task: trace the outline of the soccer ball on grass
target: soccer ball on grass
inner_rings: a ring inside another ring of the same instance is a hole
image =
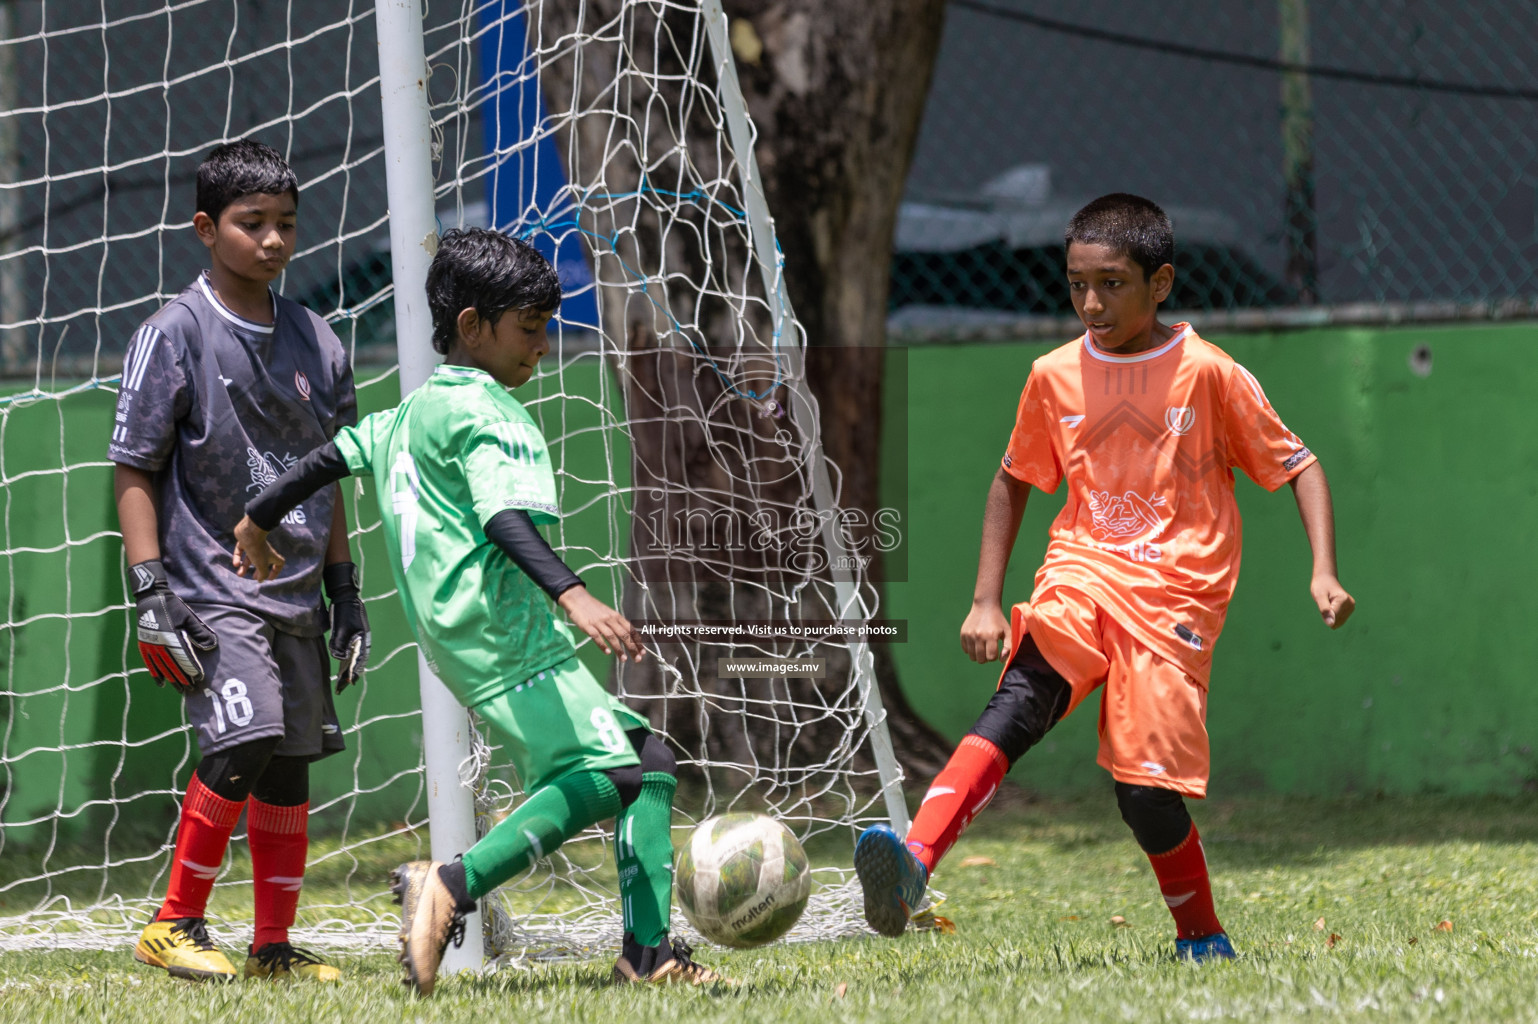
[[[731,948],[758,947],[780,938],[799,920],[808,900],[811,879],[808,860],[797,838],[782,824],[762,814],[734,813],[707,819],[696,827],[676,860],[676,889],[679,902],[689,923],[708,940]]]

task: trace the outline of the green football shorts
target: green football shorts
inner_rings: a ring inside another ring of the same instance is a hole
[[[639,758],[625,732],[650,725],[643,717],[606,692],[578,658],[574,656],[471,708],[494,731],[505,746],[527,793],[574,770],[600,771],[639,763]]]

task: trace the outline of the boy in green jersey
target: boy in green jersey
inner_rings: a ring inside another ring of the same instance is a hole
[[[642,717],[605,691],[577,659],[571,633],[553,612],[546,594],[607,654],[642,656],[625,616],[592,597],[535,528],[560,517],[545,439],[532,417],[508,391],[526,383],[549,346],[545,328],[560,304],[560,284],[553,268],[532,246],[495,231],[472,229],[446,232],[428,271],[427,292],[434,325],[433,344],[446,363],[397,407],[367,417],[306,456],[249,503],[236,531],[235,567],[264,581],[281,570],[284,559],[268,545],[267,534],[288,509],[318,488],[351,474],[372,474],[382,503],[388,501],[383,528],[397,588],[422,651],[444,684],[502,738],[529,796],[512,814],[451,864],[421,861],[400,866],[391,877],[402,904],[401,956],[410,986],[429,995],[447,942],[463,936],[463,915],[482,897],[593,823],[614,817],[625,943],[612,975],[616,982],[721,981],[717,973],[691,960],[688,945],[668,938],[672,880],[671,807],[676,784],[674,756]]]

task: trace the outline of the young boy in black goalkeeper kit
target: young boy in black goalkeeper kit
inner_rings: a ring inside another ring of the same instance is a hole
[[[288,943],[306,861],[309,763],[344,749],[331,694],[325,634],[330,629],[330,651],[341,663],[336,692],[361,678],[370,639],[338,488],[326,488],[289,513],[280,526],[291,569],[281,580],[263,583],[241,578],[228,564],[240,494],[255,494],[301,455],[357,420],[353,376],[341,344],[321,318],[270,289],[294,252],[299,195],[297,177],[275,149],[248,139],[215,148],[198,169],[195,232],[208,251],[211,266],[136,331],[128,346],[109,453],[134,599],[140,652],[153,679],[172,683],[183,696],[201,754],[183,803],[165,902],[137,941],[135,958],[184,979],[233,980],[236,970],[208,937],[204,911],[237,819],[245,809],[254,876],[255,934],[245,966],[246,977],[338,980],[339,971]]]

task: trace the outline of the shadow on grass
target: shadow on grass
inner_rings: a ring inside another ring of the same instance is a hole
[[[436,994],[452,998],[525,997],[566,992],[589,995],[604,993],[642,996],[651,991],[664,991],[666,987],[642,984],[618,986],[611,981],[613,957],[618,955],[617,949],[614,954],[597,956],[590,960],[535,965],[531,967],[502,967],[490,974],[472,977],[440,978]],[[714,995],[735,995],[756,994],[759,987],[750,983],[715,983],[697,987],[699,991]]]
[[[1259,866],[1322,858],[1371,847],[1396,846],[1412,847],[1448,843],[1514,844],[1538,842],[1538,796],[1452,796],[1440,795],[1410,796],[1294,797],[1257,796],[1187,802],[1211,859],[1237,866]],[[969,829],[969,836],[1034,840],[1061,851],[1132,842],[1130,831],[1121,820],[1109,784],[1104,795],[1064,800],[1044,799],[1006,783],[993,803]]]

